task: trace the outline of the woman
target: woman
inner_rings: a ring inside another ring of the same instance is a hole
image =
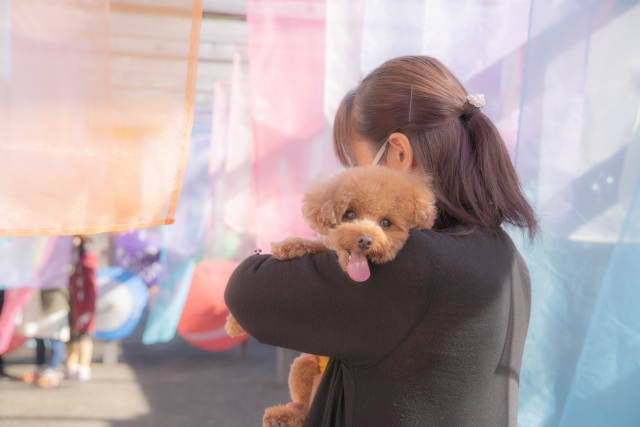
[[[93,352],[93,343],[91,335],[95,330],[95,312],[96,294],[95,273],[98,261],[96,254],[87,251],[85,245],[92,240],[84,235],[73,236],[73,269],[70,277],[69,286],[71,309],[69,315],[69,321],[71,336],[68,344],[67,371],[66,378],[84,381],[91,380],[91,364]]]
[[[398,169],[420,168],[432,175],[438,201],[439,217],[433,230],[412,231],[406,244],[394,261],[383,265],[371,265],[371,278],[362,284],[354,283],[339,267],[334,254],[307,255],[284,263],[265,255],[252,256],[242,263],[230,279],[225,296],[229,309],[240,325],[260,342],[331,358],[304,426],[488,426],[516,426],[519,371],[530,312],[530,284],[527,268],[510,238],[500,227],[506,223],[528,230],[532,239],[538,227],[534,212],[522,194],[519,182],[501,137],[489,118],[480,111],[480,99],[470,98],[458,80],[437,60],[427,57],[403,57],[386,62],[366,77],[356,89],[346,95],[338,111],[333,129],[336,154],[345,167],[372,164],[379,153],[379,163]]]

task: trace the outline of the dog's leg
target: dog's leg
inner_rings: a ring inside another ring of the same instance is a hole
[[[321,376],[318,357],[310,354],[303,354],[294,360],[290,368],[289,381],[288,380],[291,397],[294,402],[299,402],[307,408],[311,405],[313,390],[313,385],[316,378]]]
[[[303,354],[294,360],[291,367],[289,378],[289,384],[290,392],[293,402],[287,405],[279,405],[272,407],[266,409],[263,418],[263,427],[270,427],[274,426],[283,427],[302,427],[305,421],[314,395],[321,376],[318,357],[310,354]]]
[[[300,257],[306,254],[313,254],[329,252],[330,248],[326,243],[326,239],[322,238],[312,239],[308,239],[297,237],[291,237],[279,242],[271,244],[272,252],[272,256],[280,260],[286,260]]]
[[[233,337],[241,335],[245,333],[243,329],[237,322],[233,315],[229,314],[226,321],[225,327],[226,333],[232,337]]]

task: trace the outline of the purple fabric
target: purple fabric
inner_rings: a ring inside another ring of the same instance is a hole
[[[115,265],[135,274],[143,280],[148,287],[155,286],[163,270],[163,264],[161,260],[162,239],[161,230],[158,226],[153,228],[143,229],[124,233],[115,239],[114,244],[114,261]]]

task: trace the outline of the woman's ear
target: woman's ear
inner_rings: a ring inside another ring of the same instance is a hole
[[[412,147],[406,135],[396,132],[389,136],[389,145],[386,157],[386,166],[390,167],[394,169],[404,171],[412,168],[414,160]]]
[[[311,229],[322,235],[327,234],[328,230],[336,226],[340,221],[342,213],[343,204],[338,198],[338,190],[343,180],[342,173],[338,175],[313,183],[309,186],[303,199],[302,208],[303,217]]]

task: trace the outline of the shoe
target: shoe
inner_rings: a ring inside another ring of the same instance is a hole
[[[71,368],[68,367],[64,369],[64,378],[67,379],[74,380],[78,380],[79,378],[79,365],[75,365]]]
[[[60,382],[62,378],[62,373],[58,371],[51,368],[47,368],[40,376],[37,381],[38,386],[44,388],[48,388],[57,386]]]
[[[78,379],[80,382],[84,382],[88,381],[92,378],[91,371],[91,367],[89,366],[80,366],[78,370]]]
[[[35,369],[20,376],[17,379],[28,384],[31,384],[38,380],[42,373],[42,371],[38,368]]]

